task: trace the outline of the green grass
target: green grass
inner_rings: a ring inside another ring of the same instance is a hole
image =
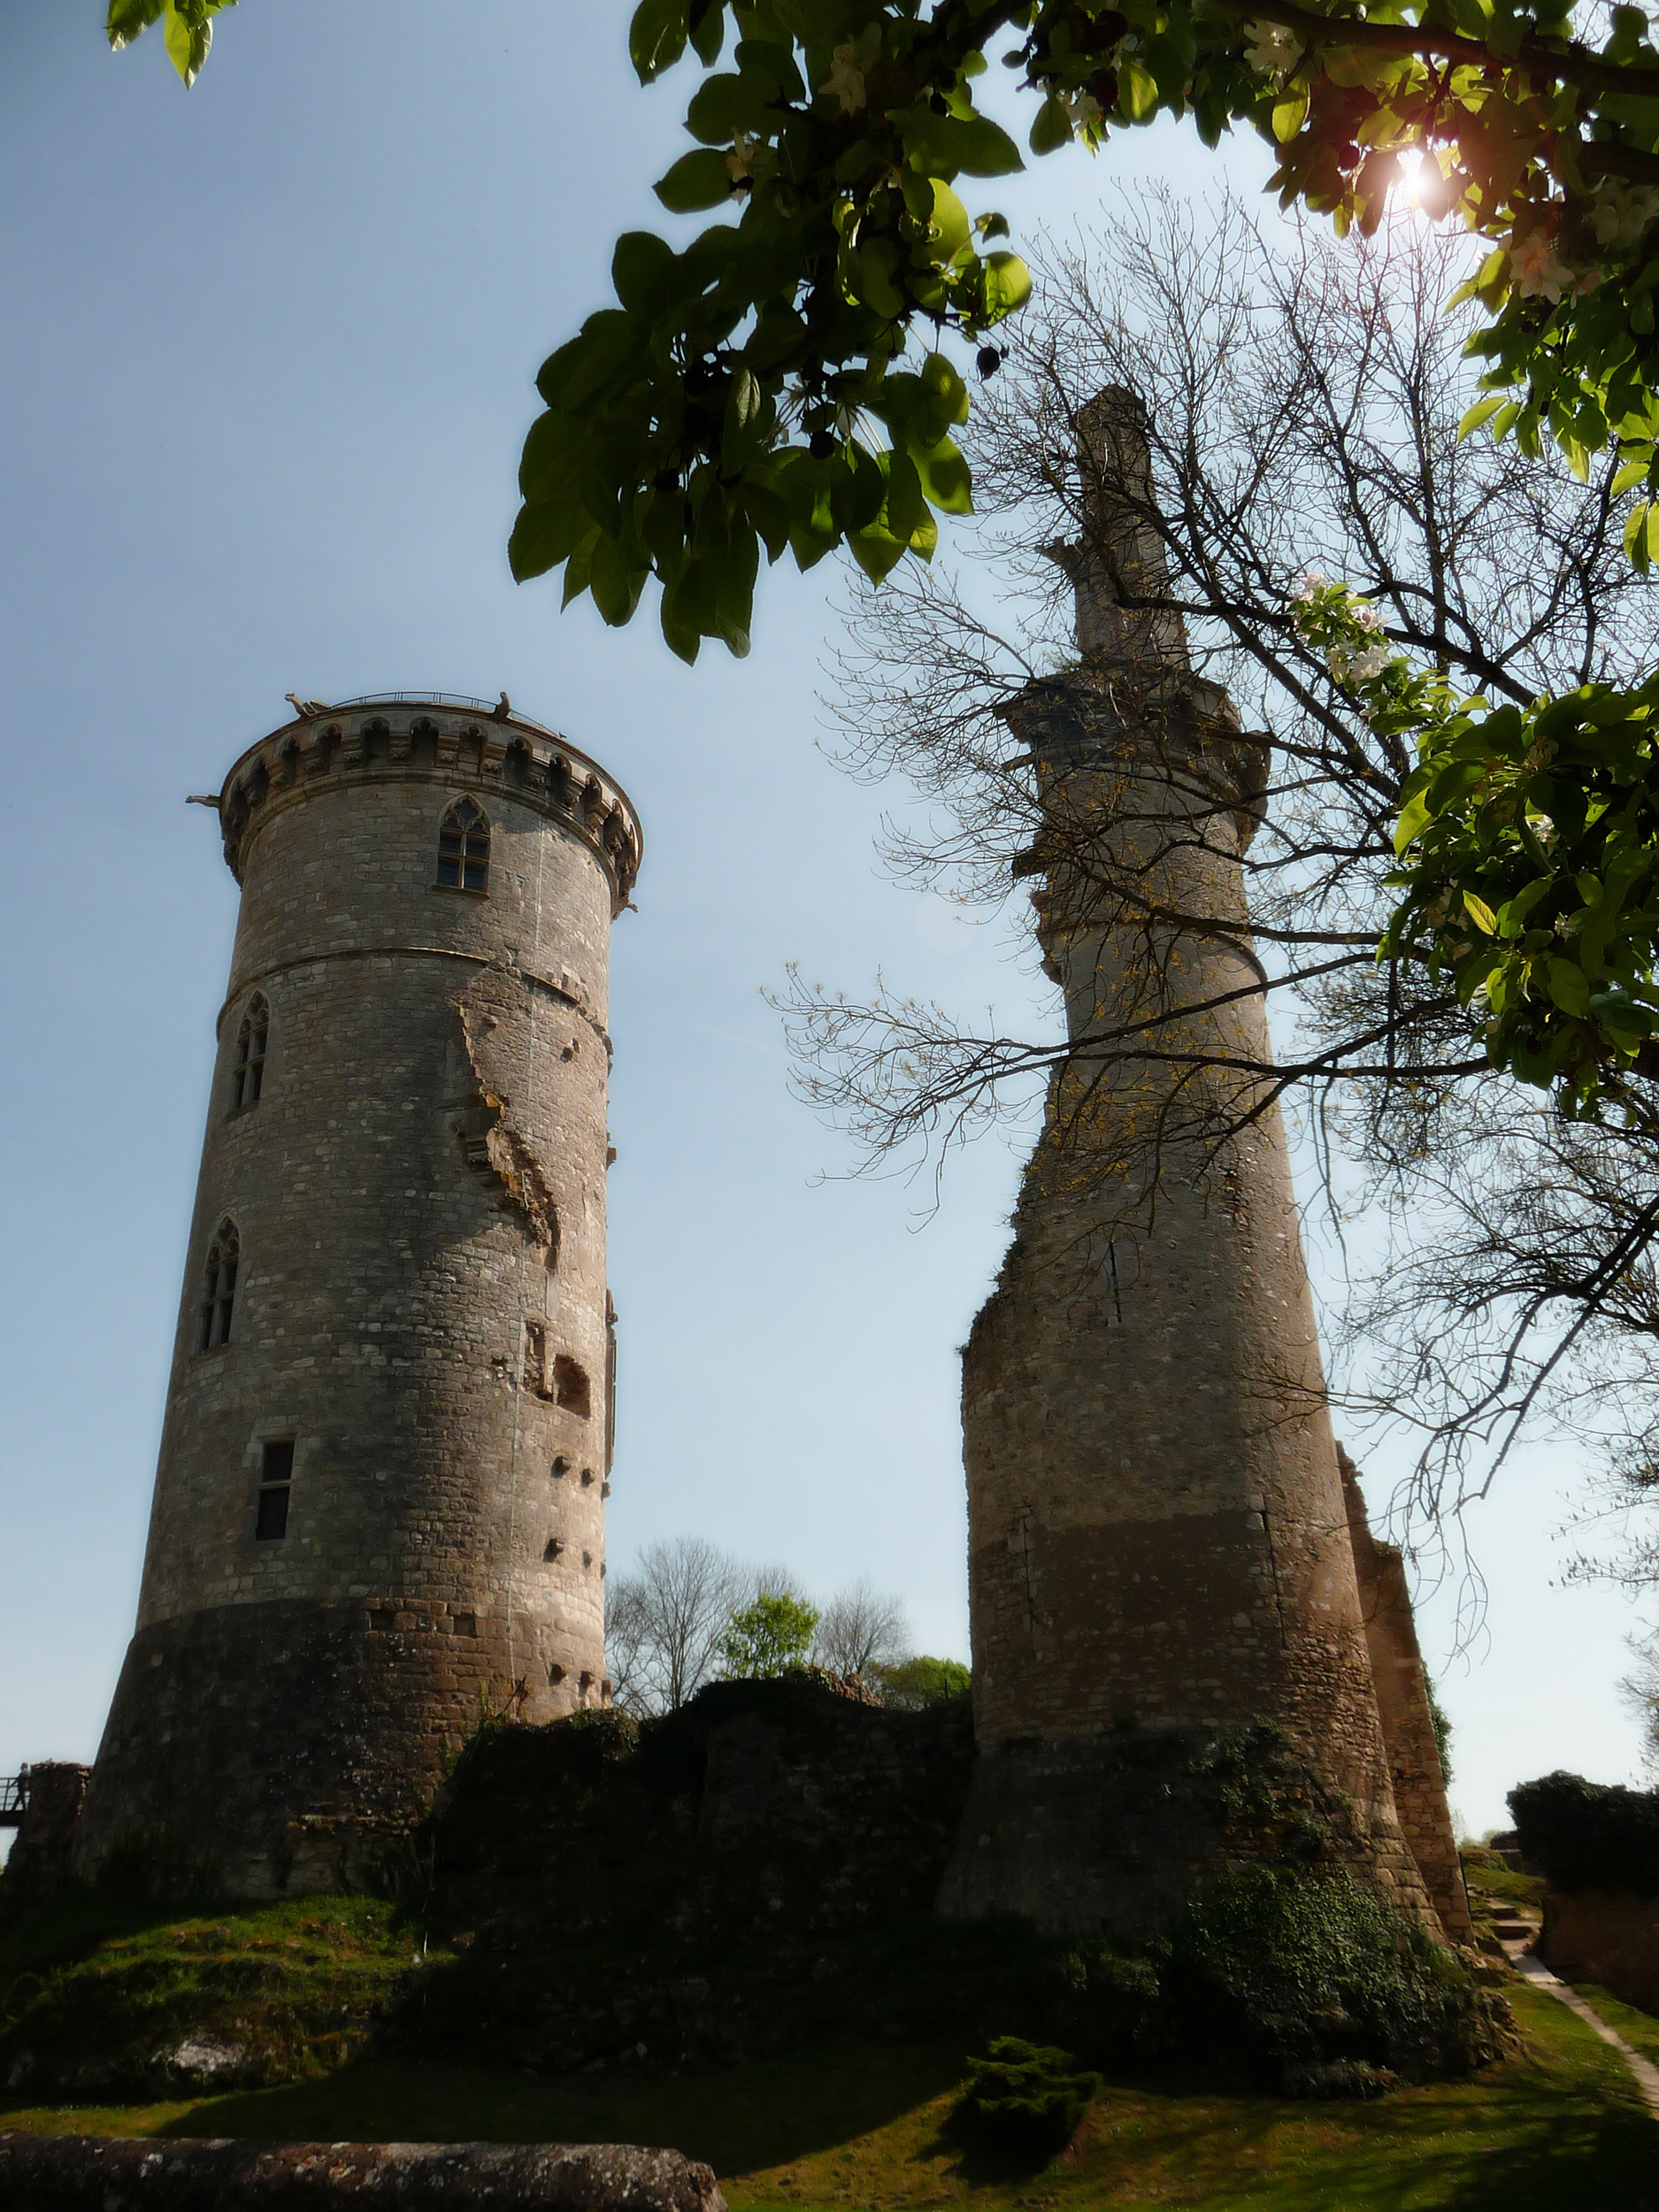
[[[336,2068],[363,2044],[411,1965],[411,1937],[387,1904],[360,1896],[316,1896],[250,1911],[117,1906],[81,1893],[23,1924],[0,1944],[0,2080],[19,2073],[114,2096],[172,2087],[167,2055],[188,2038],[208,2039],[240,2051],[242,2077],[261,2082],[295,2079]]]
[[[1525,1875],[1505,1867],[1486,1867],[1464,1862],[1463,1872],[1472,1909],[1492,1902],[1541,1908],[1546,1884],[1540,1878]]]
[[[957,2047],[849,2044],[723,2071],[665,2078],[595,2074],[552,2080],[479,2065],[431,2066],[361,2059],[325,2078],[260,2092],[136,2108],[0,2108],[0,2128],[340,2139],[609,2139],[672,2145],[715,2165],[733,2212],[825,2207],[883,2212],[960,2206],[967,2212],[1090,2212],[1096,2207],[1158,2206],[1212,2212],[1652,2212],[1659,2204],[1659,2138],[1619,2057],[1553,1998],[1521,1985],[1513,2001],[1527,2032],[1527,2055],[1475,2080],[1404,2091],[1373,2103],[1307,2104],[1117,2079],[1101,2093],[1070,2152],[1043,2165],[996,2162],[965,2147],[949,2124],[963,2068]],[[1607,2008],[1632,2044],[1629,2007]],[[1657,2043],[1659,2021],[1636,2015]]]
[[[1626,2003],[1599,1985],[1576,1984],[1577,1993],[1585,1998],[1609,2027],[1619,2032],[1636,2052],[1655,2064],[1659,2064],[1659,2017]]]

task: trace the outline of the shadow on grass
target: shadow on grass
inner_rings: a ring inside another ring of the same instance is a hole
[[[184,1898],[158,1901],[139,1900],[80,1886],[66,1889],[27,1916],[0,1929],[0,1987],[9,1978],[44,1967],[70,1964],[111,1940],[134,1937],[182,1922],[217,1914],[222,1918],[229,1909],[221,1900]]]
[[[551,2078],[492,2068],[482,2051],[474,2065],[413,2063],[367,2057],[316,2081],[218,2098],[167,2124],[161,2132],[173,2136],[231,2135],[328,2140],[624,2141],[678,2149],[727,2175],[754,2172],[813,2155],[875,2132],[956,2085],[963,2074],[962,2051],[956,2047],[846,2043],[718,2070],[664,2077],[591,2074]]]

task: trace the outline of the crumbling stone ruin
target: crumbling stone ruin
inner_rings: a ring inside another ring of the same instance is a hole
[[[39,1762],[24,1769],[5,1791],[5,1801],[0,1804],[0,1825],[12,1825],[17,1832],[0,1881],[0,1929],[21,1917],[53,1895],[69,1874],[76,1831],[90,1770],[77,1762]]]
[[[1343,1494],[1263,1016],[1263,972],[1251,940],[1244,862],[1267,787],[1268,740],[1243,731],[1227,695],[1193,670],[1179,616],[1135,603],[1169,595],[1141,416],[1129,394],[1106,393],[1080,422],[1086,542],[1063,553],[1076,587],[1079,664],[1027,687],[1007,717],[1037,776],[1044,826],[1028,861],[1047,971],[1063,987],[1072,1055],[1054,1079],[997,1286],[975,1322],[963,1371],[978,1767],[941,1902],[952,1913],[1019,1912],[1042,1925],[1156,1926],[1219,1858],[1334,1853],[1427,1926],[1463,1938],[1470,1929],[1402,1575],[1366,1533],[1356,1486]],[[1267,1722],[1282,1736],[1301,1780],[1291,1817],[1218,1824],[1195,1792],[1214,1732]]]
[[[164,2141],[159,2139],[2,2134],[0,2138],[0,2198],[34,2212],[325,2212],[328,2206],[369,2201],[379,2212],[449,2212],[457,2205],[488,2203],[494,2212],[725,2212],[725,2200],[710,2169],[674,2151],[615,2145],[263,2142],[232,2139]]]
[[[87,1878],[120,1859],[150,1863],[173,1890],[194,1879],[251,1898],[363,1881],[427,1805],[450,1759],[487,1713],[542,1719],[605,1702],[603,1585],[615,1351],[605,1267],[608,937],[639,870],[641,834],[629,800],[593,761],[509,707],[400,694],[333,708],[311,701],[234,763],[217,799],[227,859],[242,890],[191,1232],[138,1617],[78,1827],[74,1865]]]
[[[330,708],[314,701],[236,762],[215,801],[242,902],[210,1107],[137,1625],[77,1827],[73,1864],[256,1898],[386,1880],[480,1719],[542,1722],[604,1704],[603,1525],[616,1373],[604,1262],[608,934],[636,879],[641,839],[629,801],[591,760],[509,708],[400,695]],[[937,1781],[925,1886],[948,1920],[1017,1913],[1047,1932],[1102,1926],[1130,1940],[1169,1924],[1223,1862],[1344,1863],[1430,1932],[1471,1932],[1402,1561],[1371,1537],[1356,1479],[1333,1440],[1269,1048],[1244,872],[1266,792],[1268,745],[1192,665],[1179,618],[1144,605],[1168,584],[1133,402],[1108,393],[1082,419],[1086,542],[1063,554],[1077,588],[1079,664],[1029,685],[1008,713],[1037,779],[1044,826],[1028,860],[1047,968],[1064,991],[1071,1055],[1054,1079],[997,1287],[975,1322],[963,1374],[977,1755]],[[870,1781],[831,1730],[812,1803]]]

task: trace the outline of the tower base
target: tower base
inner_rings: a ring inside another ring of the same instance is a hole
[[[1207,1877],[1228,1863],[1346,1864],[1436,1938],[1443,1932],[1398,1830],[1381,1833],[1361,1828],[1353,1802],[1317,1781],[1279,1728],[1263,1722],[1250,1726],[1162,1729],[1127,1726],[1071,1738],[1017,1740],[979,1751],[956,1845],[939,1892],[938,1910],[949,1918],[977,1918],[1011,1912],[1053,1933],[1103,1929],[1129,1941],[1155,1933],[1179,1915]]]
[[[82,1879],[117,1874],[159,1894],[202,1891],[254,1900],[311,1891],[376,1887],[443,1778],[447,1758],[476,1730],[483,1706],[498,1712],[512,1695],[506,1639],[485,1620],[426,1606],[397,1610],[377,1627],[363,1602],[271,1601],[210,1609],[140,1629],[128,1648],[78,1829],[73,1863]]]

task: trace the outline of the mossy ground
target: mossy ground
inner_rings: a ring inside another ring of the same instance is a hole
[[[1619,2058],[1555,2000],[1523,1986],[1513,1999],[1528,2036],[1525,2055],[1471,2080],[1407,2090],[1373,2102],[1307,2104],[1124,2078],[1108,2081],[1070,2151],[1045,2162],[996,2161],[961,2142],[949,2124],[964,2059],[956,2047],[849,2043],[721,2071],[651,2078],[595,2074],[553,2080],[499,2070],[483,2050],[473,2065],[419,2065],[360,2059],[324,2078],[259,2092],[139,2107],[0,2108],[0,2126],[48,2131],[238,2135],[334,2139],[617,2139],[672,2145],[715,2165],[733,2212],[785,2212],[785,2208],[846,2207],[879,2212],[961,2206],[967,2212],[1090,2212],[1094,2207],[1163,2206],[1211,2212],[1647,2212],[1659,2203],[1659,2136]],[[1659,2051],[1659,2020],[1609,2003],[1623,2033]]]
[[[198,1913],[115,1902],[85,1893],[70,1893],[0,1939],[0,2084],[26,2088],[31,2075],[111,2094],[141,2094],[189,2082],[190,2064],[175,2057],[181,2046],[211,2047],[235,2079],[257,2084],[301,2079],[335,2069],[363,2046],[413,1964],[411,1934],[390,1905],[363,1896],[312,1896],[259,1909],[207,1907]]]

